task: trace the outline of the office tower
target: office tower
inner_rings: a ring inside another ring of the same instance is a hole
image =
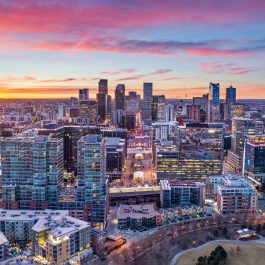
[[[59,193],[63,186],[63,172],[64,168],[63,161],[63,140],[49,137],[42,137],[22,137],[4,138],[0,140],[0,151],[2,160],[1,164],[2,172],[2,207],[9,209],[23,208],[26,209],[44,209],[53,205],[56,204]]]
[[[236,88],[231,86],[227,88],[226,89],[226,104],[235,104],[236,102]]]
[[[151,124],[151,106],[150,102],[146,102],[142,101],[140,104],[140,108],[141,116],[143,121],[150,121]]]
[[[235,88],[231,86],[227,88],[226,89],[226,100],[225,105],[226,103],[225,115],[225,119],[231,121],[232,119],[232,114],[233,106],[236,102],[236,88]]]
[[[152,121],[165,121],[165,96],[163,95],[159,95],[161,96],[153,96],[152,98],[151,109]]]
[[[257,206],[257,193],[253,189],[247,180],[234,175],[227,175],[222,178],[222,183],[217,185],[217,207],[222,215],[234,216],[238,217],[243,216],[255,215],[256,210]]]
[[[187,105],[187,114],[186,116],[188,120],[191,120],[195,122],[200,122],[201,120],[201,109],[199,105]]]
[[[225,120],[228,110],[227,107],[228,107],[226,103],[225,102],[221,102],[220,105],[220,120],[223,121]]]
[[[243,156],[244,144],[245,140],[247,136],[259,134],[259,135],[263,134],[263,122],[245,118],[238,118],[233,121],[232,130],[232,149],[234,152],[240,156]]]
[[[257,180],[263,183],[265,183],[265,136],[264,134],[262,135],[255,135],[246,137],[245,154],[244,173],[248,175],[248,176]]]
[[[80,101],[80,117],[85,118],[89,118],[89,114],[90,110],[89,108],[88,101]]]
[[[143,100],[147,102],[151,102],[153,94],[153,83],[143,83]]]
[[[209,99],[210,99],[212,103],[220,103],[220,90],[219,83],[214,83],[210,82],[209,87],[209,97],[210,95]]]
[[[127,100],[139,100],[140,99],[140,95],[138,94],[136,93],[138,92],[132,91],[131,91],[128,93]]]
[[[116,87],[115,94],[116,110],[124,110],[125,108],[125,85],[123,84],[118,84]]]
[[[79,101],[87,101],[89,98],[89,90],[85,88],[84,89],[80,89],[79,92]]]
[[[210,81],[209,88],[209,95],[207,119],[208,122],[216,122],[220,121],[220,92],[219,83],[211,83]]]
[[[80,139],[82,136],[81,128],[78,126],[73,126],[69,125],[64,127],[64,167],[68,172],[77,171],[77,143]]]
[[[96,100],[88,100],[86,101],[81,101],[80,104],[80,119],[72,119],[72,122],[75,123],[79,123],[83,124],[88,123],[92,123],[97,121],[98,111],[98,105]]]
[[[202,110],[206,113],[207,113],[208,106],[209,94],[205,94],[201,97],[193,97],[193,105],[199,105]]]
[[[106,188],[108,180],[106,176],[106,140],[100,135],[86,135],[80,139],[77,143],[77,161],[78,183],[78,201],[85,203],[85,209],[87,216],[87,220],[91,222],[94,227],[104,228],[105,226],[107,210],[108,203],[107,200]]]
[[[110,179],[110,181],[116,180],[121,178],[124,165],[125,161],[126,149],[125,140],[120,138],[106,138],[106,172]]]
[[[60,104],[59,106],[58,104],[58,119],[60,120],[64,118],[65,116],[65,105],[64,104]]]
[[[167,104],[165,107],[166,122],[173,122],[174,120],[174,105],[171,104]]]
[[[101,120],[105,120],[107,115],[108,107],[108,80],[104,79],[102,79],[99,81],[98,88],[99,89],[98,92],[97,96],[98,108],[98,115]]]
[[[135,130],[136,122],[136,118],[135,114],[131,114],[125,113],[122,117],[122,126],[125,130],[126,129],[130,131],[131,130]]]
[[[92,123],[96,122],[98,119],[98,105],[96,100],[88,100],[88,107],[89,109],[88,114],[89,118],[89,122]]]
[[[112,99],[110,95],[107,95],[107,115],[109,115],[110,116],[112,112]]]
[[[139,104],[138,100],[128,100],[126,101],[126,105],[125,109],[127,114],[129,114],[136,115],[136,114],[139,110]]]
[[[228,151],[227,166],[227,171],[230,172],[242,172],[243,160],[244,149],[245,141],[247,136],[256,135],[262,135],[263,133],[263,122],[245,118],[237,118],[232,120],[232,126],[231,148],[232,149]]]
[[[122,124],[122,118],[124,114],[124,110],[116,109],[118,110],[113,111],[112,114],[112,124],[115,125],[121,126]]]
[[[217,175],[222,173],[223,153],[223,124],[213,124],[189,123],[184,127],[178,128],[176,134],[177,139],[176,141],[177,145],[169,146],[158,146],[156,150],[156,156],[157,178],[158,180],[167,179],[171,182],[178,181],[202,181],[211,175]]]
[[[193,205],[205,204],[205,185],[204,183],[194,182],[186,182],[188,183],[183,182],[169,183],[168,180],[161,180],[160,183],[160,196],[161,206],[164,208],[168,208],[180,206],[188,205],[192,204]]]
[[[176,122],[154,122],[156,123],[152,123],[152,130],[153,140],[169,140],[170,137],[174,135],[178,127],[178,123]]]

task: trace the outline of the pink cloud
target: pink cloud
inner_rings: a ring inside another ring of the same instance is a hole
[[[250,72],[257,71],[257,69],[253,69],[245,67],[237,67],[236,64],[232,63],[225,63],[215,62],[212,62],[208,63],[201,63],[200,65],[200,69],[205,72],[207,73],[214,74],[220,74],[239,75],[243,75]]]
[[[123,74],[128,74],[132,73],[136,71],[135,69],[123,69],[119,71],[104,71],[100,73],[103,75],[113,76]]]

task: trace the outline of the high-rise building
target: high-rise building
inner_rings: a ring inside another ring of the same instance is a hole
[[[225,112],[225,119],[231,121],[232,119],[232,114],[233,106],[236,102],[236,88],[231,86],[227,88],[226,89],[226,100],[225,105],[226,103]]]
[[[193,97],[193,105],[199,105],[202,110],[207,113],[208,106],[209,94],[205,94],[201,97]]]
[[[42,137],[22,137],[4,138],[0,140],[1,165],[2,175],[2,207],[9,209],[23,208],[26,209],[44,209],[48,207],[48,205],[52,207],[57,201],[59,193],[63,186],[63,172],[64,168],[63,159],[63,140],[49,137]]]
[[[122,175],[122,171],[124,166],[125,161],[126,149],[125,140],[120,138],[106,138],[106,172],[110,179],[110,181],[118,179],[120,179]]]
[[[153,96],[152,98],[151,109],[152,121],[165,121],[166,116],[165,109],[165,96],[163,95],[159,95],[161,96]]]
[[[232,126],[231,148],[232,149],[228,151],[227,166],[227,171],[230,172],[238,172],[242,170],[243,162],[244,149],[245,141],[247,136],[255,135],[259,135],[263,134],[263,123],[264,122],[246,118],[237,118],[232,120]]]
[[[199,105],[187,105],[187,115],[186,115],[188,120],[193,120],[191,121],[198,122],[198,124],[201,120],[201,117],[200,113],[201,109]]]
[[[108,108],[108,80],[104,79],[102,79],[99,81],[98,88],[99,89],[98,92],[97,96],[98,106],[98,115],[101,120],[105,120],[107,116]]]
[[[118,84],[116,87],[115,94],[116,110],[124,110],[125,108],[125,85],[123,84]]]
[[[219,83],[214,83],[210,82],[209,87],[209,97],[210,95],[209,99],[210,99],[212,103],[220,103],[220,90]]]
[[[220,90],[219,83],[214,83],[210,82],[209,87],[209,97],[207,113],[207,121],[210,122],[219,122],[220,120]]]
[[[245,156],[244,173],[248,175],[250,177],[256,179],[260,182],[265,183],[265,136],[264,134],[262,135],[258,135],[248,136],[246,140],[245,151]]]
[[[136,93],[138,92],[132,91],[131,91],[128,93],[127,100],[140,100],[140,95],[138,94]]]
[[[226,104],[232,104],[230,103],[235,104],[236,102],[236,88],[231,86],[227,88],[226,89]]]
[[[143,97],[144,101],[149,102],[151,102],[153,94],[153,83],[143,83]]]
[[[165,106],[165,110],[166,120],[164,121],[169,122],[173,122],[174,120],[174,105],[170,104],[168,104]]]
[[[106,217],[108,204],[106,191],[107,187],[106,166],[106,140],[100,135],[88,135],[81,138],[77,143],[77,154],[78,190],[78,201],[83,201],[85,204],[87,216],[87,220],[91,222],[94,227],[98,227],[102,228],[105,227]]]
[[[82,136],[81,128],[78,126],[73,126],[69,125],[64,127],[64,165],[65,169],[69,172],[74,171],[76,172],[77,168],[77,143],[80,139]]]
[[[176,139],[177,145],[169,146],[164,146],[162,145],[157,147],[156,154],[157,180],[167,179],[171,182],[180,181],[202,181],[211,175],[218,175],[222,173],[223,155],[223,124],[189,123],[184,127],[178,128],[176,133],[177,141]]]
[[[80,89],[79,92],[79,101],[87,101],[89,98],[89,89],[83,88],[85,89]]]
[[[135,114],[133,114],[125,113],[122,117],[122,126],[125,130],[126,129],[130,131],[131,130],[135,130],[136,122],[136,118]]]

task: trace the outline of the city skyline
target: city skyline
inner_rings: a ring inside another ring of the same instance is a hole
[[[191,98],[208,92],[208,82],[220,82],[220,97],[225,98],[225,89],[232,84],[237,90],[237,99],[259,98],[265,90],[263,78],[265,69],[262,63],[265,56],[264,37],[264,14],[265,2],[258,0],[253,1],[247,0],[243,1],[233,0],[220,2],[204,1],[199,4],[193,1],[154,1],[151,5],[149,1],[100,1],[69,1],[65,2],[57,1],[28,1],[22,4],[18,1],[0,1],[0,14],[1,18],[0,31],[0,98],[67,98],[78,95],[78,88],[88,88],[92,98],[96,98],[99,79],[109,79],[109,92],[113,97],[116,84],[125,84],[127,94],[131,89],[142,95],[143,82],[153,82],[154,95],[165,94],[167,98]]]

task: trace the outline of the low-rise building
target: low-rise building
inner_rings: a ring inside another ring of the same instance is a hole
[[[43,259],[56,264],[63,264],[64,261],[68,260],[72,257],[76,256],[90,250],[90,225],[86,222],[69,216],[68,211],[60,210],[53,211],[53,210],[36,211],[28,210],[2,210],[0,213],[0,226],[3,233],[12,244],[20,241],[27,242],[31,242],[34,255],[40,257]]]
[[[160,209],[161,217],[163,223],[167,223],[168,221],[173,222],[181,222],[204,219],[207,217],[212,216],[212,207],[209,205],[192,205],[194,206],[179,207],[164,209]]]
[[[138,230],[155,227],[161,224],[161,217],[159,212],[155,210],[152,204],[147,204],[143,205],[120,205],[117,218],[118,218],[118,228],[121,229],[133,229]]]
[[[2,261],[6,259],[8,255],[9,251],[9,242],[5,235],[0,230],[0,261]]]
[[[218,209],[222,215],[254,215],[256,211],[257,203],[257,194],[246,179],[240,177],[236,175],[226,175],[228,176],[223,176],[221,184],[218,184],[217,193],[217,205]]]
[[[205,202],[205,185],[204,183],[194,182],[181,182],[171,183],[170,184],[168,180],[161,180],[160,183],[160,196],[161,206],[165,208],[169,207],[174,207],[180,205],[193,205],[204,204]]]

